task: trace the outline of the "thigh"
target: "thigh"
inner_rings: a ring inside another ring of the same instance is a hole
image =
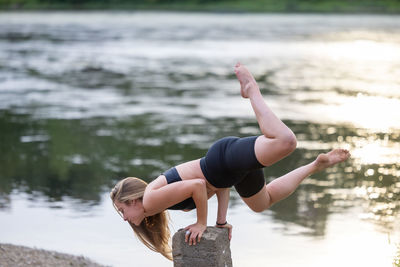
[[[288,144],[278,139],[274,139],[268,138],[264,136],[258,136],[255,142],[254,151],[255,149],[255,155],[257,159],[261,164],[265,166],[269,166],[275,163],[290,154],[293,150]]]
[[[242,197],[242,200],[246,203],[249,208],[256,212],[261,212],[267,209],[271,206],[271,199],[265,185],[264,186],[259,192],[254,195],[250,197]]]

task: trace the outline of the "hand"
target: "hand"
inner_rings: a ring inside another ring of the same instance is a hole
[[[190,225],[183,229],[186,230],[185,238],[185,242],[189,242],[189,245],[196,245],[196,236],[198,240],[199,243],[200,241],[203,233],[206,229],[206,225],[200,224],[201,223],[197,223]]]
[[[226,224],[221,226],[222,225],[215,225],[215,227],[224,228],[228,228],[229,232],[228,233],[229,240],[231,240],[232,236],[232,230],[233,226],[231,224],[227,223]]]

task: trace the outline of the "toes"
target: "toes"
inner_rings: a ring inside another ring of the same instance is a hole
[[[348,150],[346,149],[341,149],[341,152],[346,155],[349,155],[350,154]]]

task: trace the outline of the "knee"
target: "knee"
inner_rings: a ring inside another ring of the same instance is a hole
[[[266,200],[268,201],[263,201],[260,203],[258,203],[255,205],[250,206],[251,210],[257,213],[263,212],[264,211],[268,209],[271,205],[271,204],[270,200]]]
[[[286,154],[290,154],[291,153],[296,149],[297,145],[297,141],[296,137],[292,131],[290,131],[286,134],[281,138],[280,138],[282,149],[283,150],[284,150]]]
[[[251,207],[250,207],[252,211],[257,212],[255,213],[260,213],[268,209],[269,207],[270,206],[265,204],[263,205],[259,205]]]

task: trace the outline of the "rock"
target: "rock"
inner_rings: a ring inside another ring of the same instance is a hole
[[[189,246],[185,241],[185,230],[181,229],[178,232],[174,234],[172,242],[173,257],[174,267],[231,267],[232,263],[230,247],[230,242],[228,236],[228,228],[207,227],[206,231],[204,232],[200,242],[195,245]]]
[[[55,266],[60,267],[99,267],[103,266],[81,256],[77,256],[61,253],[39,249],[30,248],[22,246],[18,246],[9,244],[0,244],[0,267],[21,267],[30,266],[53,267]]]

